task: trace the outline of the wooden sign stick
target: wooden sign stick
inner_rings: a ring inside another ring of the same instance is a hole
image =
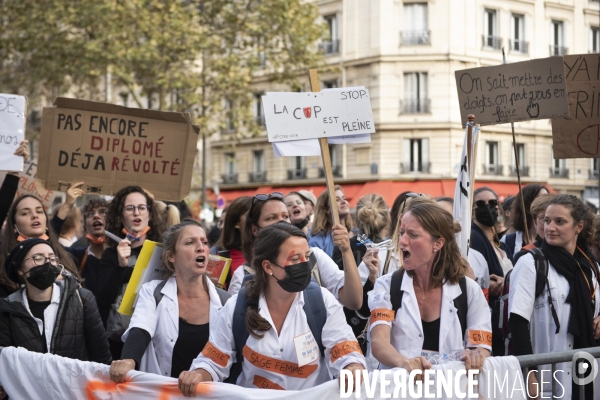
[[[469,176],[470,184],[469,195],[470,207],[471,210],[473,206],[473,197],[475,178],[476,164],[475,166],[476,158],[476,148],[477,147],[473,148],[473,129],[475,125],[475,117],[472,113],[468,116],[467,131],[467,167]]]
[[[327,188],[329,194],[331,215],[333,219],[333,224],[335,225],[340,223],[340,222],[336,199],[331,161],[327,138],[318,138],[319,141],[325,175]],[[320,92],[320,84],[317,71],[316,69],[309,69],[309,80],[312,93],[313,92]]]

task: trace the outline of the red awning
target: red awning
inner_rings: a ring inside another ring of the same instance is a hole
[[[384,197],[387,204],[391,206],[398,195],[406,191],[428,194],[433,197],[443,196],[454,197],[456,180],[449,179],[443,180],[397,181],[373,181],[361,183],[350,183],[341,185],[352,209],[355,208],[358,201],[364,195],[376,193]],[[252,196],[259,193],[269,193],[277,191],[281,192],[285,195],[293,191],[308,190],[314,193],[317,198],[326,188],[325,184],[320,185],[294,186],[263,186],[253,189],[237,189],[229,190],[222,188],[220,192],[227,204],[241,196]],[[494,190],[502,202],[506,197],[518,194],[518,183],[476,181],[475,188],[486,186]],[[216,202],[214,193],[209,189],[209,201]],[[548,186],[550,193],[556,192]]]

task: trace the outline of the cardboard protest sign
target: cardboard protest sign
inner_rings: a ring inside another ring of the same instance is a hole
[[[269,142],[276,142],[305,139],[373,133],[375,129],[368,90],[363,87],[353,87],[334,90],[326,90],[319,92],[297,93],[269,93],[262,97]]]
[[[600,156],[600,56],[596,54],[574,55],[564,56],[564,70],[567,86],[567,94],[570,113],[570,118],[556,118],[552,120],[553,152],[556,159],[569,158],[595,158]]]
[[[72,182],[85,181],[87,192],[95,192],[105,195],[112,195],[125,186],[138,185],[152,192],[157,200],[179,201],[189,194],[193,164],[198,136],[198,128],[192,125],[189,114],[130,108],[109,104],[57,97],[53,108],[44,108],[43,113],[39,152],[39,170],[38,177],[48,189],[65,190]]]
[[[510,64],[461,70],[455,72],[458,95],[462,121],[466,122],[468,114],[475,114],[479,125],[489,125],[537,119],[546,119],[556,117],[568,117],[569,113],[562,57],[552,57],[544,59],[539,59]]]
[[[36,179],[37,169],[37,164],[33,162],[28,161],[24,163],[23,171],[18,172],[19,181],[17,191],[15,195],[15,198],[25,194],[30,194],[36,196],[41,202],[47,212],[53,203],[57,193],[51,190],[47,190],[40,181]],[[6,172],[0,172],[0,182],[3,182],[6,176]]]
[[[26,101],[25,97],[11,94],[0,94],[0,170],[5,171],[22,171],[23,167],[23,157],[14,155],[14,153],[25,137],[26,111]]]

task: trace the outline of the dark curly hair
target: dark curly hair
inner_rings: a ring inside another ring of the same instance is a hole
[[[130,193],[141,193],[146,199],[150,215],[148,226],[151,228],[146,237],[150,240],[158,242],[160,241],[164,231],[164,224],[156,209],[153,199],[139,186],[128,186],[118,191],[109,205],[108,214],[106,220],[106,230],[124,239],[125,235],[122,231],[124,227],[122,217],[125,199]],[[117,247],[117,243],[109,238],[109,245],[113,247]]]
[[[527,219],[527,226],[530,228],[533,224],[533,217],[530,210],[532,202],[539,194],[541,190],[545,190],[549,192],[546,186],[538,184],[530,184],[522,188],[522,194],[525,210],[523,210],[521,198],[521,192],[517,195],[511,206],[513,212],[511,216],[512,220],[512,225],[515,230],[523,232],[525,231],[525,225],[524,220]]]
[[[0,283],[6,287],[11,291],[15,291],[20,287],[16,283],[10,280],[7,275],[4,267],[4,263],[7,255],[16,245],[19,234],[15,231],[14,227],[16,223],[15,218],[17,208],[21,201],[27,198],[32,198],[38,201],[43,208],[41,201],[34,195],[27,194],[19,197],[13,202],[8,212],[5,229],[1,237],[0,250]],[[73,259],[69,253],[58,241],[57,235],[52,228],[46,210],[44,209],[45,222],[47,230],[48,240],[51,244],[62,265],[73,275],[80,279],[80,275]]]

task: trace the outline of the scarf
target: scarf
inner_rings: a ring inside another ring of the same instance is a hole
[[[481,228],[474,223],[472,223],[471,230],[470,247],[482,254],[488,263],[488,269],[490,275],[494,274],[501,277],[504,277],[504,273],[497,254],[492,245]],[[499,245],[497,237],[494,237],[494,242]]]
[[[99,237],[94,236],[88,233],[85,237],[87,238],[90,243],[95,244],[104,244],[106,240],[106,236],[103,235]]]
[[[17,238],[17,242],[21,242],[31,238],[25,236],[21,234],[19,234],[19,235]],[[46,234],[42,234],[39,238],[46,241],[49,241],[49,236]]]
[[[550,245],[544,240],[541,247],[544,254],[555,269],[557,273],[565,277],[569,283],[570,290],[566,300],[571,306],[571,314],[569,318],[568,332],[574,336],[574,348],[584,348],[597,346],[592,325],[594,310],[593,304],[590,298],[590,290],[594,289],[594,282],[592,278],[592,266],[589,260],[593,259],[588,248],[583,241],[578,240],[578,245],[573,255],[563,248]]]
[[[126,235],[125,239],[133,241],[139,241],[142,236],[146,235],[151,228],[147,225],[142,231],[136,234],[135,233],[134,231],[128,231],[128,230],[124,228],[122,229],[122,233]]]

